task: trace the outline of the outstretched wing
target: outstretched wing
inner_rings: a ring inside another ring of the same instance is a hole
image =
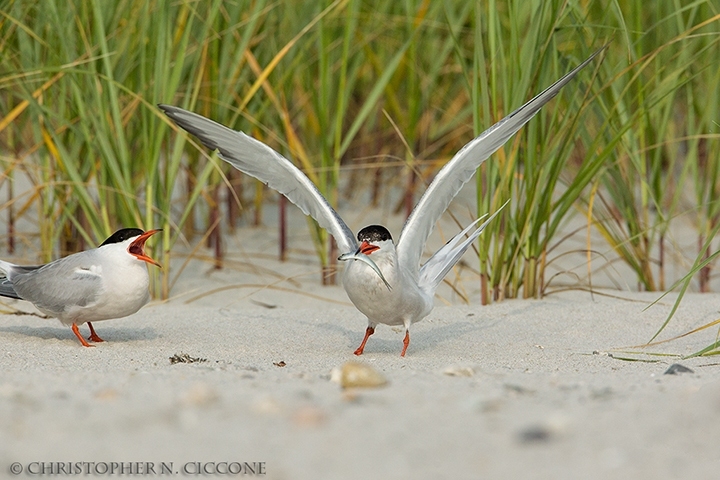
[[[244,173],[255,178],[284,195],[307,215],[313,218],[334,237],[341,252],[346,253],[357,249],[357,244],[352,232],[307,176],[288,160],[265,144],[241,132],[233,130],[202,116],[174,106],[160,105],[158,106],[178,125],[197,137],[206,147],[219,152],[219,157]]]
[[[605,48],[603,47],[574,69],[521,107],[492,126],[466,145],[442,168],[425,192],[407,220],[404,226],[397,244],[398,262],[417,272],[421,256],[426,242],[440,216],[444,213],[452,200],[481,164],[498,149],[527,122],[550,100],[583,68]]]
[[[509,200],[491,216],[471,234],[468,233],[482,220],[487,216],[487,214],[476,220],[450,240],[433,255],[422,267],[419,272],[419,287],[430,296],[434,296],[435,291],[444,278],[450,270],[460,259],[468,248],[477,239],[487,226],[495,217],[509,202]]]

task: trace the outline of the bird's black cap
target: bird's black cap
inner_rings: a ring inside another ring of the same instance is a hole
[[[144,232],[143,230],[136,228],[125,228],[117,231],[104,241],[100,246],[108,245],[115,243],[120,243],[126,240],[143,234]]]
[[[371,225],[366,227],[365,227],[358,232],[357,238],[359,242],[366,241],[372,243],[388,240],[393,241],[390,233],[385,227],[378,225]]]

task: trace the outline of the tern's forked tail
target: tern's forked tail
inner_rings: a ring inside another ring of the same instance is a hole
[[[465,252],[480,235],[488,225],[509,202],[509,200],[503,205],[466,238],[464,238],[485,216],[478,219],[472,223],[449,241],[442,247],[422,266],[419,272],[419,285],[421,289],[431,296],[433,296],[437,288],[449,271],[459,260]]]

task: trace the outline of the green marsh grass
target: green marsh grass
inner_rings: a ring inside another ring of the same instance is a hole
[[[701,290],[709,289],[716,244],[712,241],[720,225],[720,158],[718,151],[720,12],[713,1],[624,2],[571,0],[454,2],[337,0],[333,2],[141,0],[100,1],[10,0],[0,5],[0,142],[9,248],[16,240],[15,221],[36,212],[42,260],[95,244],[120,225],[164,229],[156,253],[167,266],[175,242],[196,243],[209,238],[218,267],[222,265],[222,232],[235,225],[236,212],[257,218],[267,196],[260,183],[237,175],[173,126],[154,106],[158,103],[173,103],[254,135],[297,163],[335,206],[342,198],[343,175],[374,177],[376,192],[391,185],[402,190],[400,197],[373,195],[373,201],[393,202],[392,211],[406,214],[438,169],[470,139],[519,106],[607,43],[607,49],[478,171],[477,214],[494,211],[507,200],[512,201],[477,243],[482,303],[513,297],[540,297],[548,290],[547,265],[562,252],[567,221],[579,215],[633,271],[638,289],[663,290],[677,279],[666,278],[673,223],[692,216],[697,227],[697,252],[683,252],[690,274],[676,287],[684,291],[697,271]],[[335,255],[325,232],[309,222],[324,279],[330,276]],[[166,298],[179,272],[165,268],[155,280],[155,294]],[[21,195],[13,185],[21,177],[30,179],[30,191]]]
[[[599,114],[601,101],[597,94],[607,80],[607,67],[599,61],[590,65],[526,126],[500,150],[493,160],[484,164],[478,177],[478,212],[494,211],[508,199],[513,199],[512,207],[503,212],[501,221],[490,226],[491,233],[479,239],[482,303],[505,298],[542,296],[546,265],[561,227],[608,161],[599,154],[593,139],[607,128]],[[474,18],[481,28],[475,30],[470,56],[463,64],[472,103],[474,134],[478,134],[489,125],[499,120],[573,68],[610,39],[606,31],[587,32],[590,13],[569,2],[542,2],[530,8],[523,2],[491,2],[475,4]],[[601,24],[612,24],[606,10],[597,21]]]

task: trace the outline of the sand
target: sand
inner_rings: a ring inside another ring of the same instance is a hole
[[[720,411],[720,367],[711,359],[638,355],[608,351],[648,340],[669,308],[667,304],[641,311],[654,294],[621,294],[640,303],[577,292],[550,296],[542,300],[515,300],[485,307],[474,305],[439,306],[413,329],[408,356],[400,358],[402,332],[380,325],[360,360],[385,376],[389,383],[381,388],[343,389],[331,379],[331,370],[356,359],[352,354],[366,327],[362,316],[351,306],[323,302],[294,308],[292,299],[272,309],[233,299],[227,291],[186,305],[182,298],[163,304],[151,304],[132,317],[95,324],[105,342],[94,348],[81,348],[71,331],[56,321],[29,316],[4,316],[0,325],[1,378],[0,383],[0,464],[5,475],[13,462],[37,472],[38,462],[152,462],[158,472],[162,462],[179,473],[205,462],[245,462],[263,469],[265,479],[407,478],[689,478],[709,478],[720,469],[715,419]],[[706,323],[718,317],[715,296],[692,294],[668,329],[666,337]],[[686,355],[711,343],[716,333],[708,331],[652,350]],[[680,363],[695,372],[663,375],[672,363]],[[180,354],[204,361],[171,364],[170,357]],[[339,286],[321,289],[342,302],[344,294]],[[619,360],[610,355],[648,359],[655,363]]]

